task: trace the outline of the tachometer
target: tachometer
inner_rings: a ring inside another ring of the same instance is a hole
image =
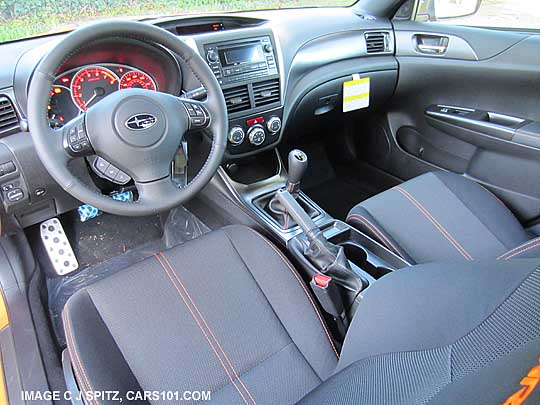
[[[82,69],[74,75],[71,85],[71,90],[73,102],[83,111],[87,110],[90,106],[96,103],[111,93],[119,89],[119,79],[113,72],[106,68],[99,66],[91,66]]]
[[[135,88],[139,88],[156,91],[157,87],[153,79],[147,74],[143,72],[139,71],[130,71],[123,75],[120,81],[120,89]]]

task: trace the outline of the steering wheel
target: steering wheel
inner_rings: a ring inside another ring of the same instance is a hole
[[[224,98],[217,80],[203,59],[185,43],[167,31],[145,23],[125,21],[114,21],[94,24],[77,30],[68,35],[45,55],[34,72],[29,89],[28,106],[28,116],[29,126],[37,154],[52,177],[68,193],[80,201],[90,204],[106,212],[119,215],[138,216],[148,215],[167,210],[186,202],[202,189],[213,177],[220,165],[227,142],[227,112]],[[52,129],[49,124],[47,110],[51,88],[58,69],[70,56],[91,42],[109,37],[128,37],[162,46],[177,54],[203,85],[207,92],[207,99],[202,102],[185,99],[164,93],[141,89],[126,89],[114,92],[59,129]],[[117,201],[96,191],[72,174],[68,167],[71,160],[97,154],[133,178],[139,197],[135,202]],[[212,134],[212,146],[206,161],[197,175],[185,187],[179,187],[173,181],[171,174],[171,163],[181,144],[183,137],[188,131],[206,129]]]

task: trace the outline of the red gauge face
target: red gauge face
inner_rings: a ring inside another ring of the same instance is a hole
[[[112,72],[105,68],[97,66],[91,66],[83,69],[76,73],[72,80],[71,89],[73,101],[80,109],[84,111],[111,93],[119,89],[119,78]]]
[[[139,88],[156,91],[157,89],[156,85],[152,78],[147,74],[143,72],[139,71],[132,71],[123,75],[120,81],[120,89],[135,88]]]

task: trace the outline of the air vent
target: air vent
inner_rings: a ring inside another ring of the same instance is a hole
[[[245,84],[244,86],[240,86],[223,90],[224,95],[226,102],[227,109],[228,113],[232,113],[241,111],[246,110],[250,108],[250,101],[248,88]]]
[[[253,93],[254,97],[255,107],[258,107],[278,102],[280,101],[280,92],[279,79],[270,80],[253,84]]]
[[[390,34],[387,32],[369,32],[364,34],[365,39],[366,43],[367,53],[369,54],[390,52]]]
[[[4,134],[19,129],[19,121],[13,105],[11,101],[6,96],[0,96],[0,134]]]

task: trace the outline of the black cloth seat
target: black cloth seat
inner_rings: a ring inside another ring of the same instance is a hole
[[[519,222],[503,203],[489,191],[478,184],[459,175],[445,172],[431,172],[415,178],[360,203],[349,212],[347,219],[348,223],[377,240],[384,246],[413,264],[452,260],[503,259],[534,257],[540,257],[540,238],[533,239],[523,228]]]
[[[211,233],[144,261],[77,292],[66,304],[63,314],[64,327],[69,351],[76,377],[83,391],[156,391],[211,390],[213,402],[223,404],[294,403],[330,376],[337,364],[337,350],[311,296],[296,271],[278,250],[254,231],[246,227],[232,226]]]
[[[129,392],[211,390],[211,403],[232,404],[290,404],[299,401],[310,404],[339,404],[501,403],[520,387],[520,379],[537,363],[540,350],[540,260],[419,266],[389,274],[368,289],[349,330],[339,360],[336,348],[310,294],[297,273],[278,250],[254,231],[239,225],[214,232],[158,255],[77,292],[67,303],[63,317],[69,356],[80,388],[84,391],[119,391],[122,397]],[[115,402],[100,398],[86,402],[97,405]],[[157,403],[172,403],[153,399]]]
[[[346,337],[336,374],[303,399],[302,404],[413,405],[421,404],[440,405],[531,405],[540,403],[540,391],[536,385],[540,372],[540,259],[524,259],[511,261],[466,262],[447,264],[434,263],[416,266],[387,275],[366,292]],[[522,381],[529,373],[536,378]],[[514,400],[506,402],[514,394]]]

